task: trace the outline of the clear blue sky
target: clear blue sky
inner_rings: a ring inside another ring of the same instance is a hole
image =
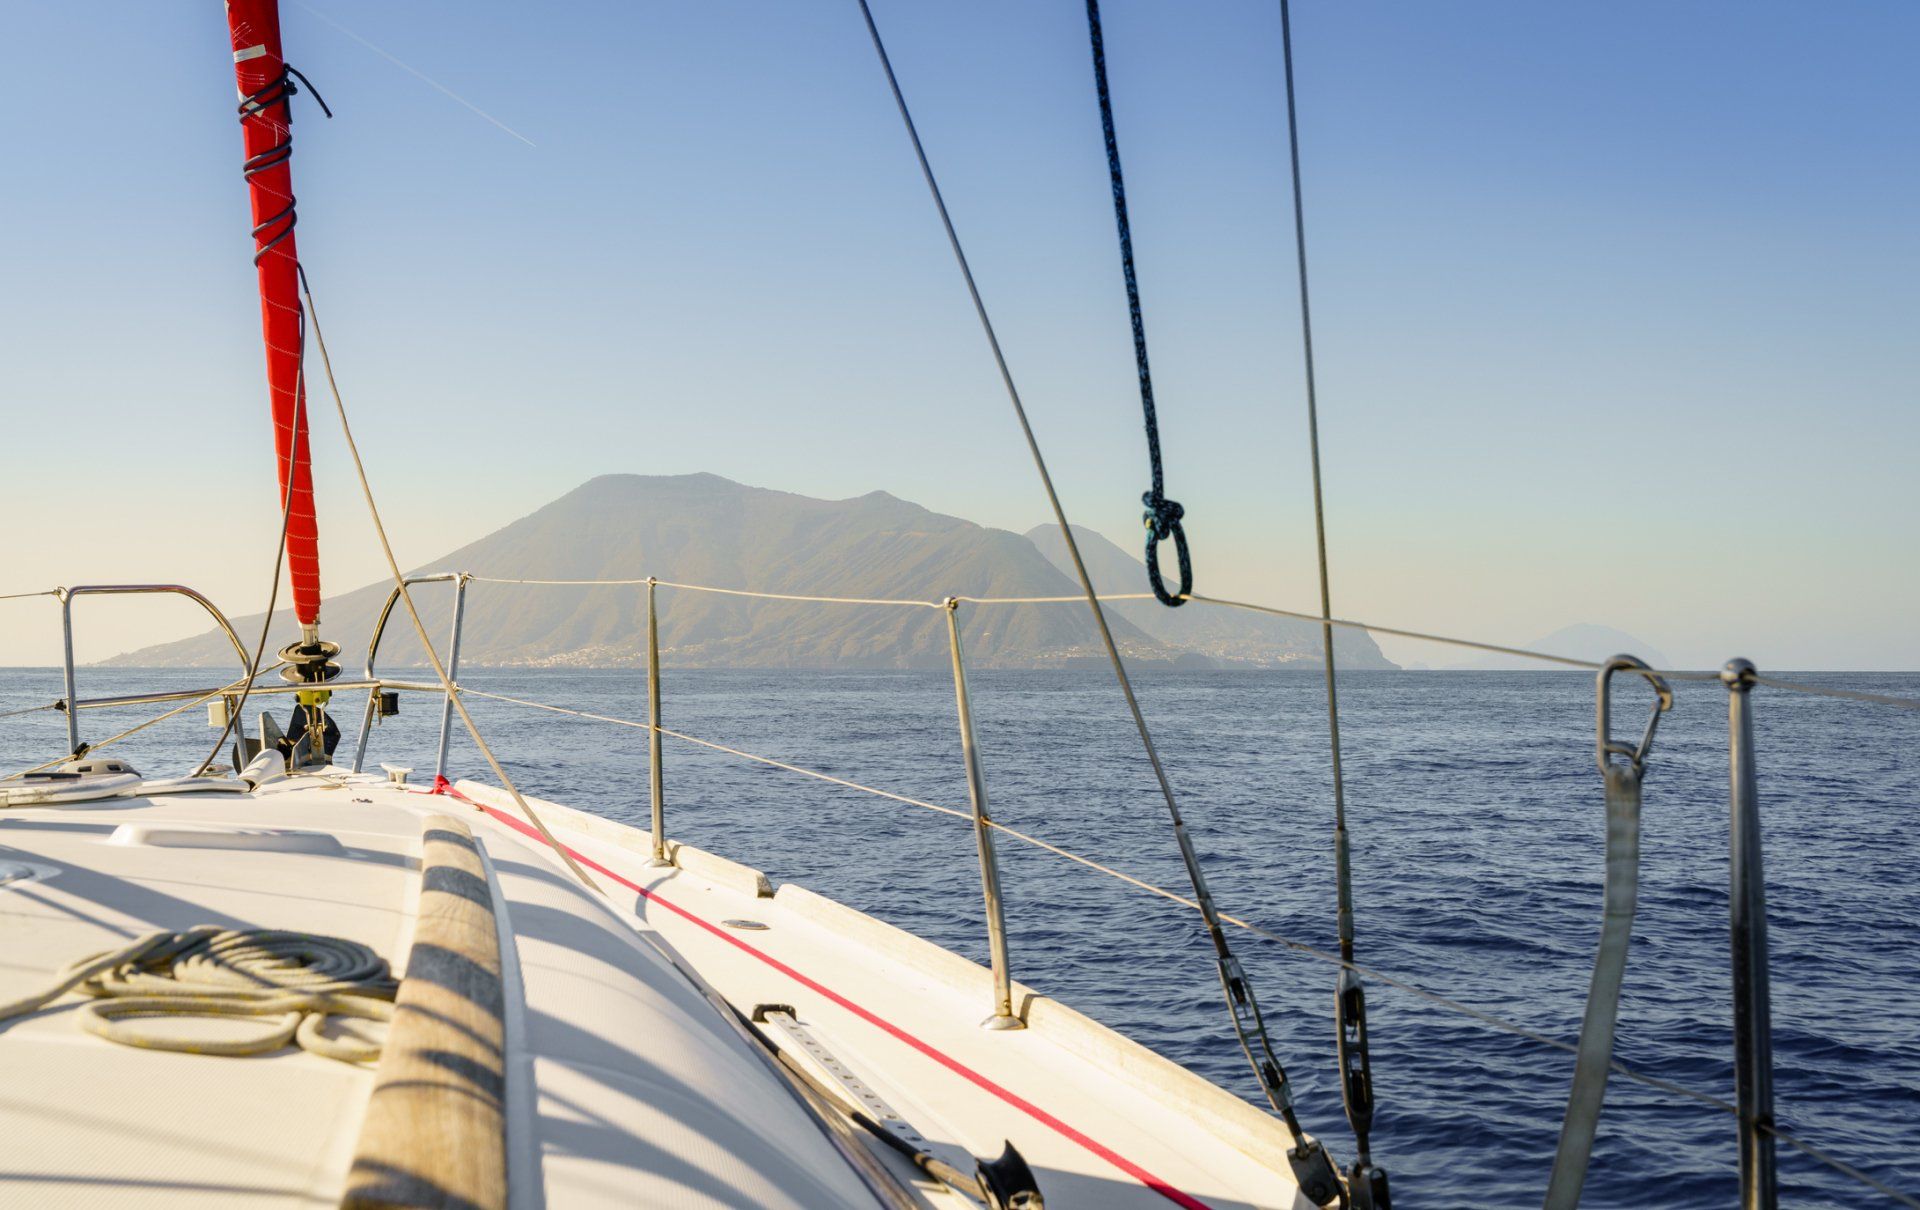
[[[1609,622],[1696,666],[1744,653],[1770,667],[1920,667],[1915,464],[1920,451],[1920,8],[1910,4],[1299,2],[1295,14],[1336,611],[1381,622],[1520,643],[1572,621]],[[296,127],[300,236],[338,367],[404,560],[420,563],[519,516],[595,473],[704,471],[825,497],[887,491],[990,524],[1027,529],[1046,512],[851,1],[539,4],[286,0],[287,49],[337,110],[331,123],[303,103]],[[239,612],[261,604],[277,517],[232,80],[220,4],[12,5],[0,20],[0,449],[0,591],[102,580],[183,579]],[[1170,494],[1186,503],[1202,589],[1310,609],[1315,598],[1275,4],[1107,0],[1107,43],[1164,426]],[[874,1],[902,79],[1074,517],[1132,545],[1146,472],[1081,9],[1076,0]],[[335,592],[376,579],[381,568],[333,426],[317,425],[326,582]],[[194,628],[191,616],[90,603],[91,656]],[[0,604],[0,663],[54,659],[54,612],[44,603]],[[521,143],[329,25],[353,29],[527,136]],[[1447,653],[1396,646],[1399,658],[1447,663]]]

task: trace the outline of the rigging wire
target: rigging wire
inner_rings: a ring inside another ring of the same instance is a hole
[[[717,743],[659,726],[660,734],[768,766],[890,800],[971,821],[972,816],[967,812],[902,795]],[[459,688],[460,693],[543,711],[642,730],[655,729],[646,723],[523,699],[464,686]]]
[[[1352,967],[1355,954],[1352,879],[1340,735],[1336,665],[1317,408],[1317,394],[1312,334],[1308,263],[1289,0],[1279,0],[1304,378],[1314,515],[1325,692],[1334,803],[1334,851],[1336,879],[1336,922],[1339,950],[1345,964],[1336,986],[1336,1039],[1344,1106],[1356,1141],[1357,1157],[1348,1182],[1367,1204],[1384,1207],[1388,1197],[1386,1173],[1372,1164],[1370,1140],[1375,1102],[1368,1044],[1365,992]]]
[[[1087,0],[1086,6],[1091,53],[1124,280],[1151,473],[1151,488],[1141,499],[1147,510],[1142,518],[1147,532],[1144,561],[1152,594],[1165,606],[1178,607],[1192,591],[1193,581],[1189,548],[1182,524],[1184,506],[1165,497],[1161,447],[1124,182],[1112,110],[1098,0]],[[1169,537],[1174,539],[1180,576],[1179,588],[1174,594],[1167,591],[1158,561],[1158,543]]]
[[[1889,706],[1907,709],[1920,709],[1920,700],[1869,692],[1797,682],[1756,674],[1753,679],[1756,684],[1792,692]]]
[[[1314,512],[1326,700],[1330,741],[1335,813],[1339,945],[1343,957],[1350,962],[1353,956],[1353,912],[1337,700],[1337,686],[1320,451],[1317,418],[1317,396],[1313,347],[1292,47],[1289,0],[1280,0],[1284,71],[1305,389]]]
[[[1110,662],[1168,810],[1173,831],[1216,956],[1216,965],[1237,1040],[1269,1103],[1282,1118],[1295,1145],[1287,1154],[1303,1192],[1320,1204],[1346,1199],[1323,1146],[1306,1135],[1298,1120],[1285,1072],[1276,1058],[1251,985],[1231,951],[1165,769],[1162,764],[1025,409],[871,11],[868,0],[857,0],[872,42],[1008,396]]]
[[[567,850],[557,842],[546,825],[513,783],[474,723],[426,631],[383,524],[331,364],[308,279],[303,267],[297,267],[302,297],[312,325],[315,342],[345,440],[379,543],[411,622],[448,701],[453,704],[474,743],[526,819],[586,887],[597,892],[599,888]]]

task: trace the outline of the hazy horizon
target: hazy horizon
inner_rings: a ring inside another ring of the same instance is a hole
[[[1494,655],[1451,644],[1386,635],[1374,635],[1368,635],[1405,670],[1458,671],[1502,671],[1523,670],[1544,671],[1568,669],[1545,662],[1518,657]],[[1583,620],[1566,624],[1549,633],[1506,644],[1552,654],[1593,660],[1624,651],[1641,656],[1657,667],[1676,668],[1683,666],[1668,659],[1643,637],[1624,633],[1615,628]],[[337,597],[358,594],[359,590],[389,586],[392,577],[382,575],[369,583],[335,588],[327,597],[329,608],[322,612],[323,630],[349,650],[356,650],[356,643],[367,638],[367,625],[341,624],[331,606]],[[142,648],[210,633],[211,628],[199,607],[186,605],[183,610],[194,624],[180,632],[137,643],[130,649],[108,653],[105,660],[127,668],[141,665],[124,662]],[[901,591],[931,600],[960,589],[949,583],[928,581],[925,585],[913,584]],[[137,598],[85,597],[84,608],[159,602],[178,602],[178,598]],[[1142,566],[1138,583],[1129,580],[1120,586],[1109,584],[1101,588],[1104,595],[1144,592],[1147,587]],[[233,622],[244,630],[242,638],[251,643],[258,634],[258,617],[245,619],[228,611]],[[1115,541],[1110,535],[1097,535],[1137,561],[1143,556],[1138,540],[1130,545]],[[429,561],[424,567],[436,570],[467,569],[458,557]],[[494,664],[472,652],[470,643],[464,660],[474,666],[521,667],[513,662]],[[39,663],[0,663],[0,667],[46,668],[58,664],[57,643],[54,657]],[[276,615],[291,626],[290,604],[283,593],[276,606]],[[1108,606],[1110,619],[1117,619],[1116,611],[1141,606],[1140,602],[1116,602]],[[808,583],[787,586],[808,592],[816,588],[824,595],[831,595],[831,587]],[[1224,608],[1204,603],[1193,603],[1183,607],[1193,612]],[[1054,523],[1043,523],[1024,532],[1029,535],[1041,531],[1058,531]],[[628,665],[610,662],[578,665],[587,668],[620,668]],[[1317,672],[1320,665],[1316,659],[1303,662],[1299,668]],[[835,503],[849,503],[870,495],[891,495],[882,491],[844,499]],[[1090,559],[1099,557],[1099,552],[1088,548],[1083,537],[1082,550]],[[664,579],[682,578],[669,568],[660,567]],[[697,473],[665,479],[699,479],[711,473]],[[436,636],[444,628],[443,620],[432,624]],[[642,569],[624,569],[620,578],[630,578],[629,572],[636,574]],[[508,570],[489,563],[490,571],[497,574]],[[392,637],[410,642],[412,637],[398,632]],[[1230,615],[1245,618],[1257,615],[1234,611]],[[85,621],[76,624],[76,631],[84,636]],[[219,662],[224,668],[227,656],[223,648]],[[630,476],[613,475],[598,477],[618,479]],[[723,584],[715,587],[743,587],[739,584]],[[86,664],[100,663],[100,659],[87,659]],[[329,621],[336,623],[330,630],[326,625]],[[1089,528],[1075,524],[1077,531]],[[1894,669],[1881,669],[1872,671],[1903,671]],[[1356,671],[1349,662],[1347,671]],[[1164,608],[1144,603],[1154,609]],[[750,488],[755,485],[736,485]]]
[[[1294,12],[1334,613],[1386,625],[1519,645],[1575,623],[1618,627],[1692,668],[1743,655],[1770,669],[1920,669],[1920,571],[1912,557],[1920,366],[1920,89],[1907,62],[1920,8],[1810,12],[1784,3],[1559,9],[1505,1],[1462,11],[1397,0],[1364,7],[1298,4]],[[833,499],[880,491],[1014,533],[1048,514],[854,6],[601,6],[564,23],[523,4],[319,0],[285,7],[287,51],[337,113],[329,122],[303,97],[294,130],[301,247],[340,380],[402,564],[415,567],[514,521],[600,472],[693,472]],[[229,47],[219,6],[133,6],[106,23],[70,6],[24,6],[8,15],[0,62],[16,103],[0,110],[16,187],[0,196],[10,240],[0,301],[1,594],[79,583],[181,581],[240,616],[265,606],[278,516]],[[1109,0],[1106,41],[1172,496],[1185,504],[1200,590],[1311,613],[1318,609],[1276,17],[1271,0],[1174,7]],[[1081,9],[999,0],[952,8],[874,5],[1072,520],[1135,550],[1147,470]],[[385,574],[334,420],[316,399],[314,441],[325,591],[334,596]],[[203,629],[190,605],[87,600],[76,612],[83,662]],[[48,100],[69,95],[72,46],[132,94],[106,155]],[[57,607],[0,600],[0,665],[58,662]],[[365,37],[525,136],[515,139],[335,28]],[[1383,637],[1388,657],[1438,666],[1468,657]]]

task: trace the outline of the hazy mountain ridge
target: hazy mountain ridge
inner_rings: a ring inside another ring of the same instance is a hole
[[[934,601],[946,596],[1070,596],[1077,588],[1028,537],[946,516],[881,492],[836,502],[747,486],[707,473],[681,476],[605,475],[419,570],[460,570],[510,579],[659,579],[765,592]],[[662,661],[685,667],[941,668],[949,658],[945,619],[937,608],[778,602],[662,587],[657,590]],[[461,662],[470,666],[642,666],[645,661],[645,586],[533,587],[474,583],[469,586]],[[1086,609],[1072,605],[961,606],[963,644],[979,667],[1051,667],[1098,656],[1097,637]],[[1111,628],[1124,653],[1134,661],[1277,664],[1296,657],[1293,636],[1270,641],[1256,624],[1239,637],[1207,639],[1220,650],[1245,653],[1205,660],[1170,631],[1146,631],[1147,614],[1116,609]],[[382,581],[327,600],[322,609],[322,634],[344,645],[343,670],[358,673],[371,627],[392,586]],[[110,663],[147,665],[226,665],[232,651],[217,634],[157,645],[115,657]],[[423,663],[421,650],[403,608],[389,619],[379,662],[386,668]],[[444,656],[452,589],[443,583],[415,588],[421,615]],[[1097,535],[1087,534],[1086,549],[1100,551],[1106,573],[1096,573],[1096,585],[1137,592],[1137,576],[1125,586],[1097,578],[1113,573],[1127,555]],[[277,613],[270,648],[293,641],[291,613]],[[234,619],[248,641],[258,634],[261,616]],[[1363,667],[1391,667],[1375,648]]]

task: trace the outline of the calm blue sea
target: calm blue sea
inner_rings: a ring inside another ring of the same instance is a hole
[[[1343,676],[1341,702],[1361,960],[1568,1042],[1576,1037],[1599,924],[1604,805],[1593,755],[1592,678],[1580,673],[1357,673]],[[1755,693],[1768,874],[1779,1117],[1788,1128],[1909,1193],[1920,1183],[1920,713],[1760,690]],[[1141,694],[1216,893],[1225,909],[1312,944],[1333,945],[1331,790],[1320,680],[1300,672],[1148,674]],[[1648,764],[1641,892],[1616,1057],[1649,1074],[1730,1098],[1725,694],[1716,684],[1683,684]],[[981,899],[968,824],[668,740],[666,772],[671,833],[832,895],[980,960],[986,954]],[[1570,1079],[1571,1057],[1375,986],[1371,1022],[1380,1113],[1374,1146],[1405,1206],[1523,1206],[1540,1203]],[[1258,1096],[1227,1025],[1205,940],[1191,912],[1001,838],[1015,973],[1244,1095]],[[1112,681],[1103,673],[975,672],[973,690],[992,808],[1004,822],[1177,890],[1185,885],[1164,812]],[[665,722],[679,730],[937,803],[967,806],[950,681],[937,674],[667,671]],[[1724,1112],[1615,1078],[1610,1089],[1585,1205],[1719,1207],[1735,1204],[1735,1134]],[[645,734],[471,699],[475,715],[526,790],[614,817],[644,821],[647,797]],[[1352,1153],[1333,1076],[1332,968],[1243,934],[1234,941],[1253,977],[1306,1122],[1345,1162]],[[645,717],[644,676],[628,671],[478,671],[473,686],[635,719]],[[145,772],[181,772],[212,737],[199,708],[123,745]],[[374,736],[369,758],[430,767],[438,704],[416,698]],[[1882,1200],[1783,1147],[1785,1205],[1866,1207]],[[59,715],[0,718],[0,772],[38,762],[61,747]],[[83,693],[210,683],[206,672],[87,669]],[[0,712],[58,696],[56,671],[2,670]],[[1809,681],[1920,696],[1920,674],[1803,674]],[[485,777],[478,755],[458,739],[452,773]],[[1621,730],[1638,730],[1641,694],[1625,683]],[[86,717],[95,738],[114,729],[99,711]]]

